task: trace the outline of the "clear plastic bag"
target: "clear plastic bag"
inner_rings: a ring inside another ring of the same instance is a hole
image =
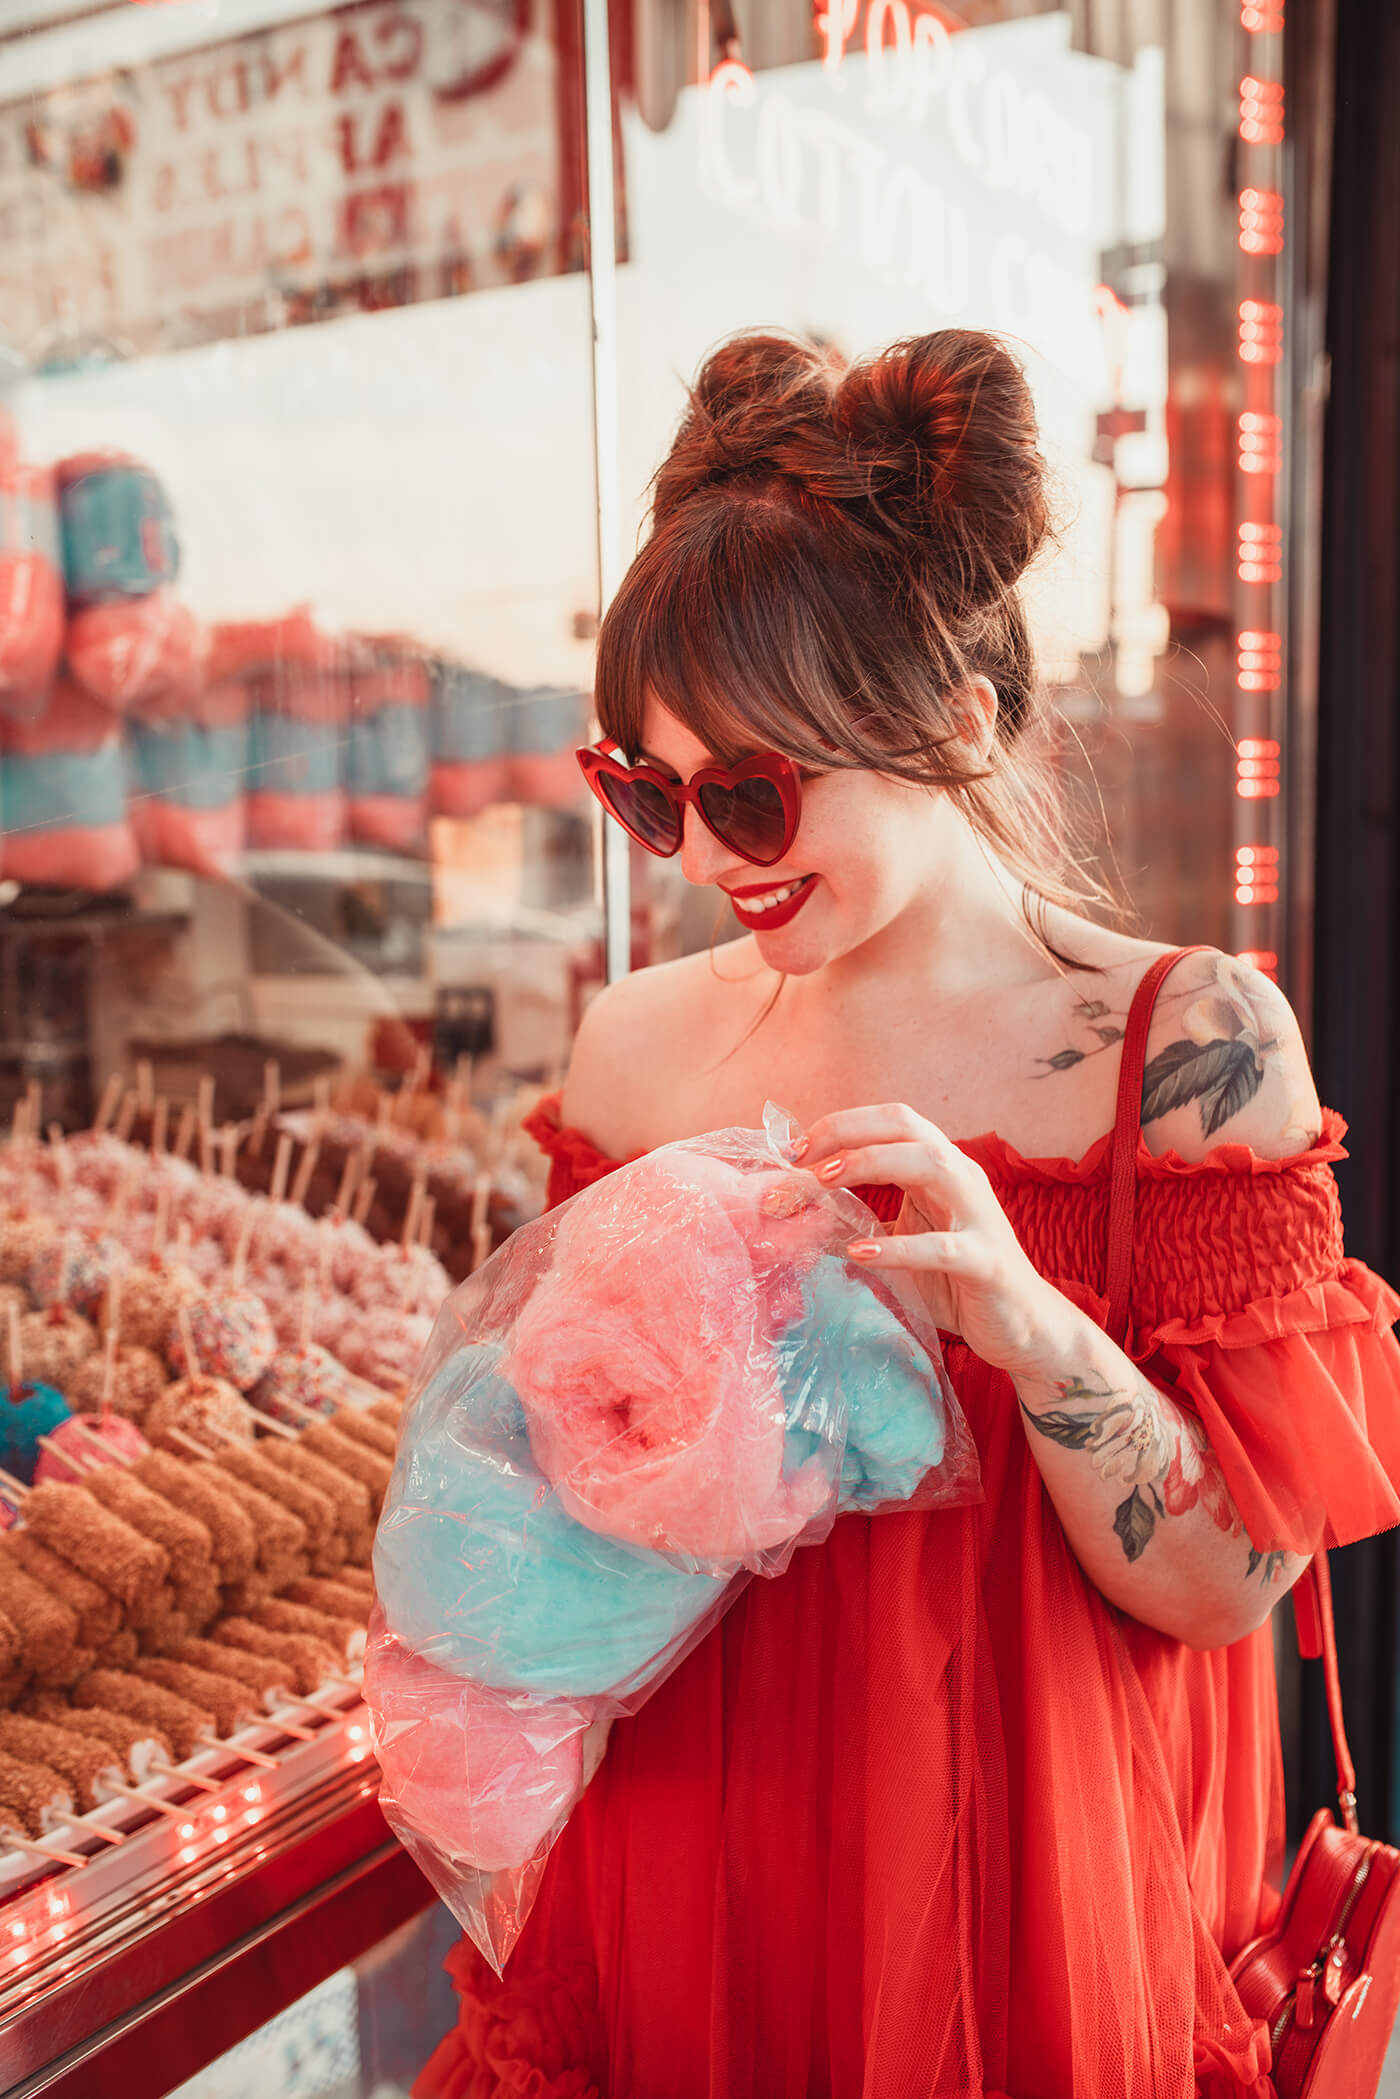
[[[798,1546],[819,1543],[839,1514],[968,1504],[982,1498],[977,1453],[947,1379],[937,1335],[908,1286],[845,1261],[847,1243],[881,1229],[861,1202],[789,1164],[795,1127],[770,1105],[764,1131],[728,1130],[662,1148],[622,1168],[519,1232],[444,1304],[409,1399],[375,1548],[376,1607],[365,1670],[388,1820],[488,1960],[500,1971],[527,1917],[550,1849],[601,1758],[612,1719],[633,1712],[721,1617],[750,1576],[778,1576]]]

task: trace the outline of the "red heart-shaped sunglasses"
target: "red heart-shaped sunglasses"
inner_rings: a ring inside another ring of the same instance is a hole
[[[626,765],[611,741],[578,750],[577,757],[587,783],[604,807],[642,847],[662,858],[676,855],[682,844],[685,807],[694,806],[703,824],[720,843],[747,862],[764,867],[776,864],[789,849],[801,816],[801,783],[794,763],[779,753],[763,753],[728,769],[715,766],[698,769],[688,782],[677,781],[650,764]]]

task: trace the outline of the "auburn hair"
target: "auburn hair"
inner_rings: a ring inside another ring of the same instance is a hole
[[[1051,536],[1047,481],[1030,390],[1018,360],[990,334],[947,328],[850,363],[826,347],[771,333],[743,333],[713,352],[696,378],[680,428],[653,484],[652,529],[601,623],[595,705],[605,733],[634,756],[651,694],[724,763],[758,747],[776,749],[807,767],[869,769],[956,794],[972,827],[1021,879],[1027,919],[1043,949],[1064,963],[1045,935],[1046,904],[1119,914],[1116,896],[1083,865],[1058,785],[1019,581]],[[968,736],[967,687],[978,675],[992,682],[999,702],[994,748],[985,759]]]

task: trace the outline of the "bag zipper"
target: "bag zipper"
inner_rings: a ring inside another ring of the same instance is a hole
[[[1358,1866],[1346,1896],[1333,1934],[1303,1974],[1320,1975],[1332,1950],[1344,1944],[1345,1930],[1370,1872],[1374,1854],[1369,1848]],[[1276,2053],[1296,2009],[1297,1983],[1287,1999],[1271,2031],[1272,2047]]]

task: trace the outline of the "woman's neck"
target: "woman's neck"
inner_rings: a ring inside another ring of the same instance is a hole
[[[811,999],[822,1011],[827,1024],[843,1012],[874,1012],[911,1001],[926,1014],[948,1009],[989,989],[1039,982],[1056,973],[1027,922],[1022,881],[962,822],[936,884],[930,884],[875,936],[790,987],[800,1005]],[[1069,928],[1075,921],[1051,908],[1050,930]]]

